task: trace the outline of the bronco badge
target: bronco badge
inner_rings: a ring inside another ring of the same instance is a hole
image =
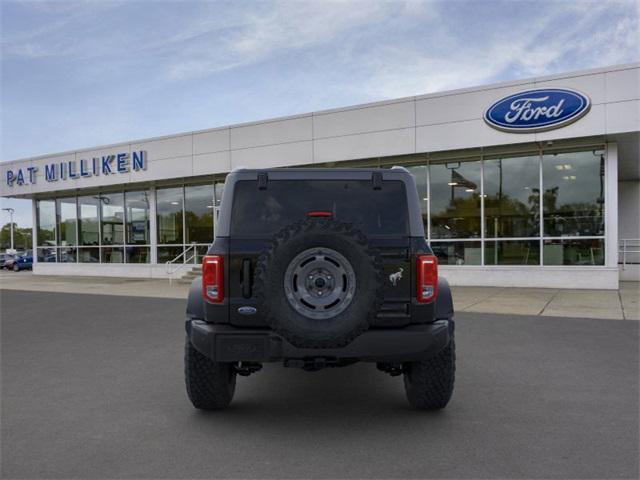
[[[389,280],[394,287],[395,287],[400,279],[402,279],[403,268],[401,266],[398,271],[389,275]]]

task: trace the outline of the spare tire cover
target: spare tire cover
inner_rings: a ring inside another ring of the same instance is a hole
[[[365,235],[352,224],[336,222],[329,219],[311,219],[289,225],[279,232],[268,248],[259,257],[255,272],[255,293],[259,308],[270,326],[292,344],[301,348],[327,348],[344,346],[366,330],[380,307],[383,295],[383,270],[380,255],[369,243]]]

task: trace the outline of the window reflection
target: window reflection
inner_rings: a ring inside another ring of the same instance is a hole
[[[90,248],[78,248],[78,261],[81,263],[98,263],[100,260],[99,248],[95,247]]]
[[[138,247],[126,246],[126,263],[149,263],[150,259],[150,247]]]
[[[62,247],[57,249],[58,257],[58,262],[67,263],[76,263],[77,252],[76,248]]]
[[[544,265],[604,265],[604,239],[560,239],[558,240],[545,240],[543,250],[543,259]]]
[[[214,233],[215,235],[215,230],[220,211],[220,207],[224,190],[224,182],[217,182],[214,184],[215,194],[214,217]]]
[[[43,248],[37,248],[37,261],[41,263],[53,263],[57,261],[57,253],[55,248],[51,247],[45,247]]]
[[[56,208],[54,200],[41,200],[37,202],[37,244],[43,246],[54,246],[56,243]]]
[[[59,235],[58,244],[61,246],[71,246],[76,245],[77,217],[77,209],[75,196],[68,198],[61,198],[57,199],[58,223],[58,229]]]
[[[174,259],[184,251],[182,246],[175,247],[158,247],[157,252],[157,259],[158,263],[164,263],[170,261]]]
[[[93,245],[98,246],[99,244],[99,228],[98,219],[99,197],[95,196],[85,196],[81,197],[78,197],[78,218],[79,244],[87,246]]]
[[[458,162],[431,165],[429,170],[430,174],[431,208],[431,232],[432,238],[480,238],[480,214],[481,210],[480,185],[480,161]]]
[[[185,243],[211,243],[213,239],[214,192],[214,187],[212,183],[207,185],[185,186],[185,208],[186,236]]]
[[[149,203],[148,192],[144,191],[129,191],[125,192],[126,228],[126,243],[132,245],[145,245],[150,243],[149,224]],[[144,262],[134,262],[137,263],[146,263]]]
[[[183,241],[183,191],[182,187],[172,188],[158,189],[156,193],[157,195],[157,222],[158,244],[181,244]]]
[[[121,247],[102,247],[101,250],[101,263],[123,263],[124,259],[124,249]]]
[[[101,211],[102,245],[122,245],[124,242],[124,197],[123,193],[114,193],[100,195]]]
[[[477,241],[451,242],[432,242],[431,247],[434,253],[438,258],[438,263],[442,265],[481,265],[481,242]]]
[[[540,255],[539,240],[526,240],[522,241],[485,241],[485,265],[539,265],[540,261]]]
[[[420,203],[422,217],[424,226],[425,234],[428,232],[428,219],[429,201],[428,194],[429,196],[428,183],[428,167],[425,165],[408,167],[408,170],[414,175]]]
[[[540,232],[539,173],[539,156],[534,156],[515,158],[502,158],[485,160],[484,169],[485,235],[490,238],[501,237],[530,237],[539,236]]]
[[[547,154],[543,155],[543,182],[544,236],[595,236],[604,235],[604,155],[600,152],[586,152]]]

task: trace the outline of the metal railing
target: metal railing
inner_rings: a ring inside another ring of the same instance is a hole
[[[190,266],[197,265],[197,251],[196,246],[198,245],[194,242],[188,247],[184,249],[182,253],[177,256],[173,259],[165,263],[166,267],[166,272],[169,276],[169,281],[171,285],[172,281],[173,275],[186,266]],[[181,263],[177,262],[182,259]]]
[[[621,258],[619,256],[619,262],[624,270],[627,264],[634,264],[639,263],[637,257],[635,261],[629,261],[629,257],[637,253],[640,257],[640,239],[619,239],[619,254]]]

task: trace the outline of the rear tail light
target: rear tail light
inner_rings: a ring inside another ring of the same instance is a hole
[[[437,258],[433,255],[419,255],[417,258],[417,273],[416,277],[417,289],[417,301],[420,303],[427,303],[432,301],[437,297],[438,275]]]
[[[224,261],[223,256],[217,255],[207,255],[203,258],[202,271],[202,294],[205,299],[214,303],[221,303],[224,298],[224,292],[223,288],[224,284]]]
[[[332,212],[330,211],[310,211],[306,213],[307,218],[308,217],[312,217],[317,218],[317,217],[324,218],[329,218],[333,216]]]

